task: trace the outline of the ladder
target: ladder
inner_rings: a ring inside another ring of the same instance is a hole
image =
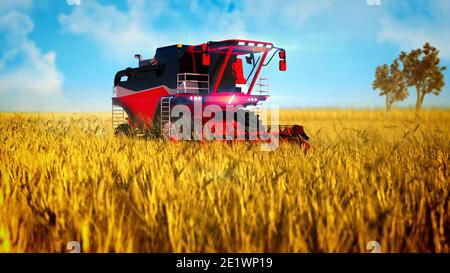
[[[121,106],[117,105],[114,104],[114,99],[117,98],[117,91],[116,87],[113,87],[113,92],[112,115],[112,129],[114,130],[121,124],[127,123],[126,122],[126,114],[124,110]]]
[[[163,97],[160,102],[160,119],[161,125],[160,123],[161,132],[163,136],[170,136],[171,122],[171,101],[172,97]]]
[[[260,77],[257,84],[258,88],[259,89],[255,90],[258,94],[259,95],[269,96],[269,82],[267,77]],[[264,102],[262,101],[258,101],[258,103],[253,107],[253,111],[262,118],[263,114],[264,108],[263,110]],[[265,123],[265,120],[262,120],[263,123]]]
[[[259,80],[260,81],[256,84],[258,87],[259,88],[255,91],[260,93],[258,94],[260,95],[269,95],[269,85],[268,78],[264,77],[260,77]]]
[[[119,126],[119,125],[124,123],[126,122],[125,117],[125,112],[123,108],[117,105],[112,104],[112,126],[113,130]]]

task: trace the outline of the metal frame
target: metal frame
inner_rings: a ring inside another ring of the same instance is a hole
[[[173,97],[162,97],[160,101],[160,130],[161,134],[170,137],[171,133],[171,101]],[[166,124],[169,124],[167,129],[168,129],[166,132]]]
[[[264,52],[259,65],[256,71],[253,80],[252,78],[252,82],[249,88],[248,95],[251,95],[251,93],[256,82],[258,80],[259,74],[261,70],[265,60],[268,53],[266,50],[265,52]]]
[[[216,94],[221,81],[223,77],[223,74],[228,63],[233,50],[240,46],[229,46],[227,49],[225,58],[220,68],[216,81],[215,81],[213,90],[211,94]],[[259,74],[263,66],[267,56],[270,50],[271,49],[262,51],[262,57],[256,69],[254,76],[250,85],[248,89],[247,95],[251,95],[254,86],[259,76]]]
[[[199,93],[200,90],[207,90],[209,94],[209,74],[189,73],[180,73],[178,74],[177,75],[177,93],[179,93],[190,94],[192,90],[197,90],[197,93],[193,93],[195,94]],[[188,87],[187,88],[186,83],[201,83],[206,84],[206,87]],[[188,81],[187,76],[192,76],[200,78],[199,80],[189,80]],[[207,80],[201,80],[202,77]]]
[[[226,56],[223,62],[221,67],[217,78],[215,82],[214,87],[212,94],[216,94],[218,88],[223,76],[223,74],[225,70],[227,64],[230,58],[233,48],[231,47],[229,47],[227,51]]]
[[[255,91],[259,93],[259,95],[267,95],[268,97],[270,89],[269,80],[267,77],[261,77],[257,80],[259,80],[259,82],[255,84],[257,85],[259,89],[255,90]]]
[[[114,104],[114,102],[112,102],[112,128],[113,130],[119,126],[121,124],[125,123],[127,115],[126,114],[124,109],[119,105]],[[117,90],[115,86],[113,89],[113,98],[116,98],[117,96]]]

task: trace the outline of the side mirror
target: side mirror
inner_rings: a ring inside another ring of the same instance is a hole
[[[252,64],[252,60],[251,56],[245,56],[245,57],[247,64]]]
[[[246,62],[249,64],[255,64],[255,57],[253,51],[252,53],[251,51],[250,56],[246,56],[245,59],[246,57]]]
[[[285,58],[286,60],[286,55],[284,50],[280,50],[279,53],[279,58],[284,60]]]
[[[279,70],[282,71],[286,71],[286,61],[284,60],[280,60],[279,63]]]
[[[202,56],[202,65],[205,66],[209,66],[210,64],[210,55],[205,53],[203,53]]]

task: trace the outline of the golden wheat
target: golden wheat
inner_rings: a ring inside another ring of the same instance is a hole
[[[105,113],[75,114],[0,114],[0,252],[64,252],[68,241],[79,241],[84,252],[361,252],[365,252],[367,242],[375,240],[380,242],[382,251],[391,252],[450,252],[450,197],[449,193],[450,159],[450,111],[444,109],[426,110],[419,116],[408,110],[397,110],[388,114],[378,110],[332,110],[285,110],[281,112],[282,123],[303,125],[310,136],[314,152],[306,153],[296,144],[284,143],[274,152],[262,152],[259,145],[242,142],[230,144],[220,142],[207,143],[187,142],[172,143],[160,140],[114,137],[110,125],[110,115]]]

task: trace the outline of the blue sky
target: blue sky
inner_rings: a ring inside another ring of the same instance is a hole
[[[177,43],[198,44],[206,41],[233,38],[242,38],[269,41],[287,50],[288,72],[278,72],[275,62],[261,74],[270,78],[272,99],[271,103],[286,107],[383,107],[385,101],[371,87],[376,66],[391,62],[402,51],[419,47],[427,41],[439,49],[443,66],[450,66],[450,1],[444,0],[321,0],[307,1],[259,0],[237,1],[233,0],[163,1],[45,0],[0,1],[0,111],[109,111],[112,91],[112,82],[115,72],[129,66],[135,66],[134,53],[140,53],[145,57],[152,57],[156,47]],[[425,99],[425,106],[450,106],[450,84],[447,84],[440,96],[428,95]],[[415,90],[410,90],[411,96],[398,106],[413,106],[416,98]],[[445,79],[450,82],[450,73],[447,69]]]

